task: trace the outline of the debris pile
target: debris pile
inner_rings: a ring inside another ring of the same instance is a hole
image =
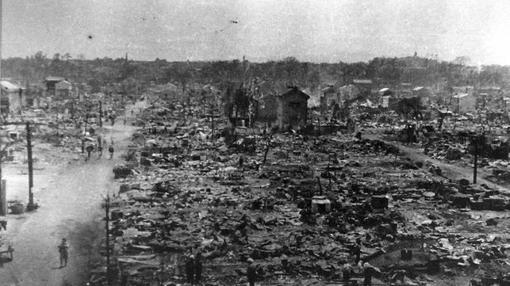
[[[186,261],[192,255],[201,257],[203,264],[202,276],[211,285],[226,285],[246,282],[248,262],[252,258],[259,269],[258,280],[289,283],[308,280],[337,281],[345,276],[346,263],[353,267],[353,280],[364,276],[363,262],[369,262],[377,271],[376,279],[386,282],[404,280],[408,283],[427,283],[440,280],[449,273],[476,268],[492,259],[507,261],[506,248],[507,238],[500,235],[489,236],[489,232],[502,233],[496,229],[508,227],[503,213],[491,217],[484,214],[470,214],[464,209],[501,211],[508,208],[508,201],[502,193],[488,188],[478,189],[463,182],[453,182],[442,177],[440,168],[400,156],[398,148],[378,140],[354,138],[348,135],[334,134],[310,137],[293,133],[274,134],[233,132],[237,137],[229,143],[207,124],[207,119],[184,108],[164,110],[148,110],[142,115],[155,121],[162,116],[188,119],[163,127],[145,126],[133,138],[134,146],[125,157],[132,161],[113,169],[120,187],[118,193],[111,203],[111,238],[117,279],[141,286],[148,281],[184,282],[186,277]],[[99,274],[94,281],[104,281]]]

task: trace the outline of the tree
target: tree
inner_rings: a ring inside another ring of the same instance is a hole
[[[187,85],[192,78],[192,73],[189,66],[181,64],[176,65],[168,68],[165,73],[168,80],[173,81],[171,80],[177,81],[180,85],[182,89],[183,93],[186,89]]]

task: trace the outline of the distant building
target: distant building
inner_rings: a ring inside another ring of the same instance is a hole
[[[379,105],[384,108],[389,108],[393,100],[394,101],[395,101],[394,92],[389,88],[383,88],[378,91],[380,96],[379,101]]]
[[[486,108],[493,110],[501,109],[505,104],[504,99],[504,91],[500,87],[496,86],[483,86],[474,92],[477,96],[479,104],[479,108],[485,109]]]
[[[341,99],[340,98],[340,94],[337,90],[334,85],[329,85],[321,90],[322,95],[320,99],[320,105],[322,113],[324,113],[336,104],[340,104]]]
[[[476,99],[471,93],[471,95],[467,93],[460,93],[453,96],[454,101],[455,111],[460,114],[470,113],[474,113],[476,110]]]
[[[353,84],[350,84],[342,86],[339,89],[339,96],[340,104],[343,105],[346,101],[348,102],[357,99],[363,91],[363,86],[361,89],[357,86]]]
[[[55,96],[58,98],[66,99],[70,97],[72,89],[72,85],[69,81],[65,80],[63,80],[61,81],[56,83],[55,86]]]
[[[424,106],[428,106],[431,104],[432,100],[432,98],[434,95],[430,88],[420,86],[418,87],[413,88],[412,92],[412,96],[420,99],[420,103]]]
[[[43,99],[44,87],[40,85],[36,84],[31,84],[33,85],[28,85],[26,89],[23,94],[24,106],[29,107],[37,107],[37,108],[41,106],[41,102]]]
[[[46,92],[50,95],[55,95],[56,93],[56,87],[57,83],[67,80],[63,77],[49,76],[50,77],[46,77],[44,81],[46,86]]]
[[[284,129],[290,127],[294,129],[305,126],[307,121],[308,110],[307,103],[310,96],[300,90],[296,87],[292,87],[286,92],[276,97],[277,105],[277,121],[279,128]]]
[[[367,96],[371,94],[373,86],[373,81],[369,79],[353,79],[352,84],[357,87],[360,93]]]
[[[24,104],[23,89],[19,86],[8,81],[2,80],[4,81],[0,81],[1,94],[0,99],[0,110],[2,114],[13,113],[20,113],[21,109]]]
[[[453,111],[461,114],[466,113],[472,113],[476,112],[478,99],[475,94],[475,90],[473,86],[455,86],[451,88],[452,96],[451,103]]]
[[[277,108],[278,104],[276,96],[271,94],[266,94],[259,99],[258,102],[257,119],[260,121],[269,123],[276,122],[277,120]]]

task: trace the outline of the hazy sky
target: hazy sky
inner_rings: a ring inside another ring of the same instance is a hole
[[[250,60],[280,59],[289,56],[294,56],[301,60],[330,62],[367,60],[375,56],[397,56],[412,55],[415,51],[422,56],[437,54],[440,59],[450,60],[458,56],[469,56],[474,64],[510,64],[510,1],[505,0],[296,0],[121,0],[3,0],[3,14],[2,57],[31,55],[40,50],[51,56],[56,53],[84,54],[87,58],[104,57],[123,57],[127,51],[131,59],[152,60],[159,57],[169,60],[205,60],[242,58],[243,54]]]

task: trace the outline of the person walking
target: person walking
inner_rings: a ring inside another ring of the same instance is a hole
[[[353,275],[353,267],[348,263],[347,263],[343,265],[342,270],[342,278],[344,285],[349,285],[352,277]]]
[[[201,285],[200,284],[202,273],[202,258],[200,250],[196,255],[195,257],[194,264],[194,274],[195,278],[194,281],[197,285]]]
[[[247,270],[247,277],[249,285],[250,286],[255,286],[255,282],[257,277],[257,271],[256,266],[253,259],[251,258],[250,258],[247,260],[249,264]]]
[[[113,144],[111,144],[108,149],[108,150],[110,154],[110,158],[108,159],[113,159],[114,152],[114,148]]]
[[[88,161],[90,158],[92,152],[94,148],[95,147],[91,144],[89,144],[86,146],[87,156],[87,157],[85,161]]]
[[[64,238],[63,238],[61,243],[58,247],[60,259],[60,266],[61,268],[66,266],[68,261],[69,250],[69,246],[66,239]]]
[[[354,260],[356,264],[360,261],[361,253],[361,239],[357,238],[355,243],[352,247],[351,252],[354,257]]]
[[[363,285],[366,286],[371,286],[372,284],[372,277],[376,274],[380,274],[380,270],[377,268],[376,268],[366,261],[362,261],[361,266],[362,264],[363,270],[363,278],[364,276]]]
[[[106,147],[106,145],[103,146],[103,141],[99,135],[97,140],[98,142],[97,152],[98,150],[98,158],[101,158],[103,153],[103,147]]]
[[[195,259],[193,255],[189,255],[191,256],[188,256],[185,264],[185,269],[187,281],[187,283],[189,283],[192,285],[194,285],[194,265]]]
[[[103,148],[100,144],[97,149],[98,149],[98,159],[102,157],[103,152]]]

